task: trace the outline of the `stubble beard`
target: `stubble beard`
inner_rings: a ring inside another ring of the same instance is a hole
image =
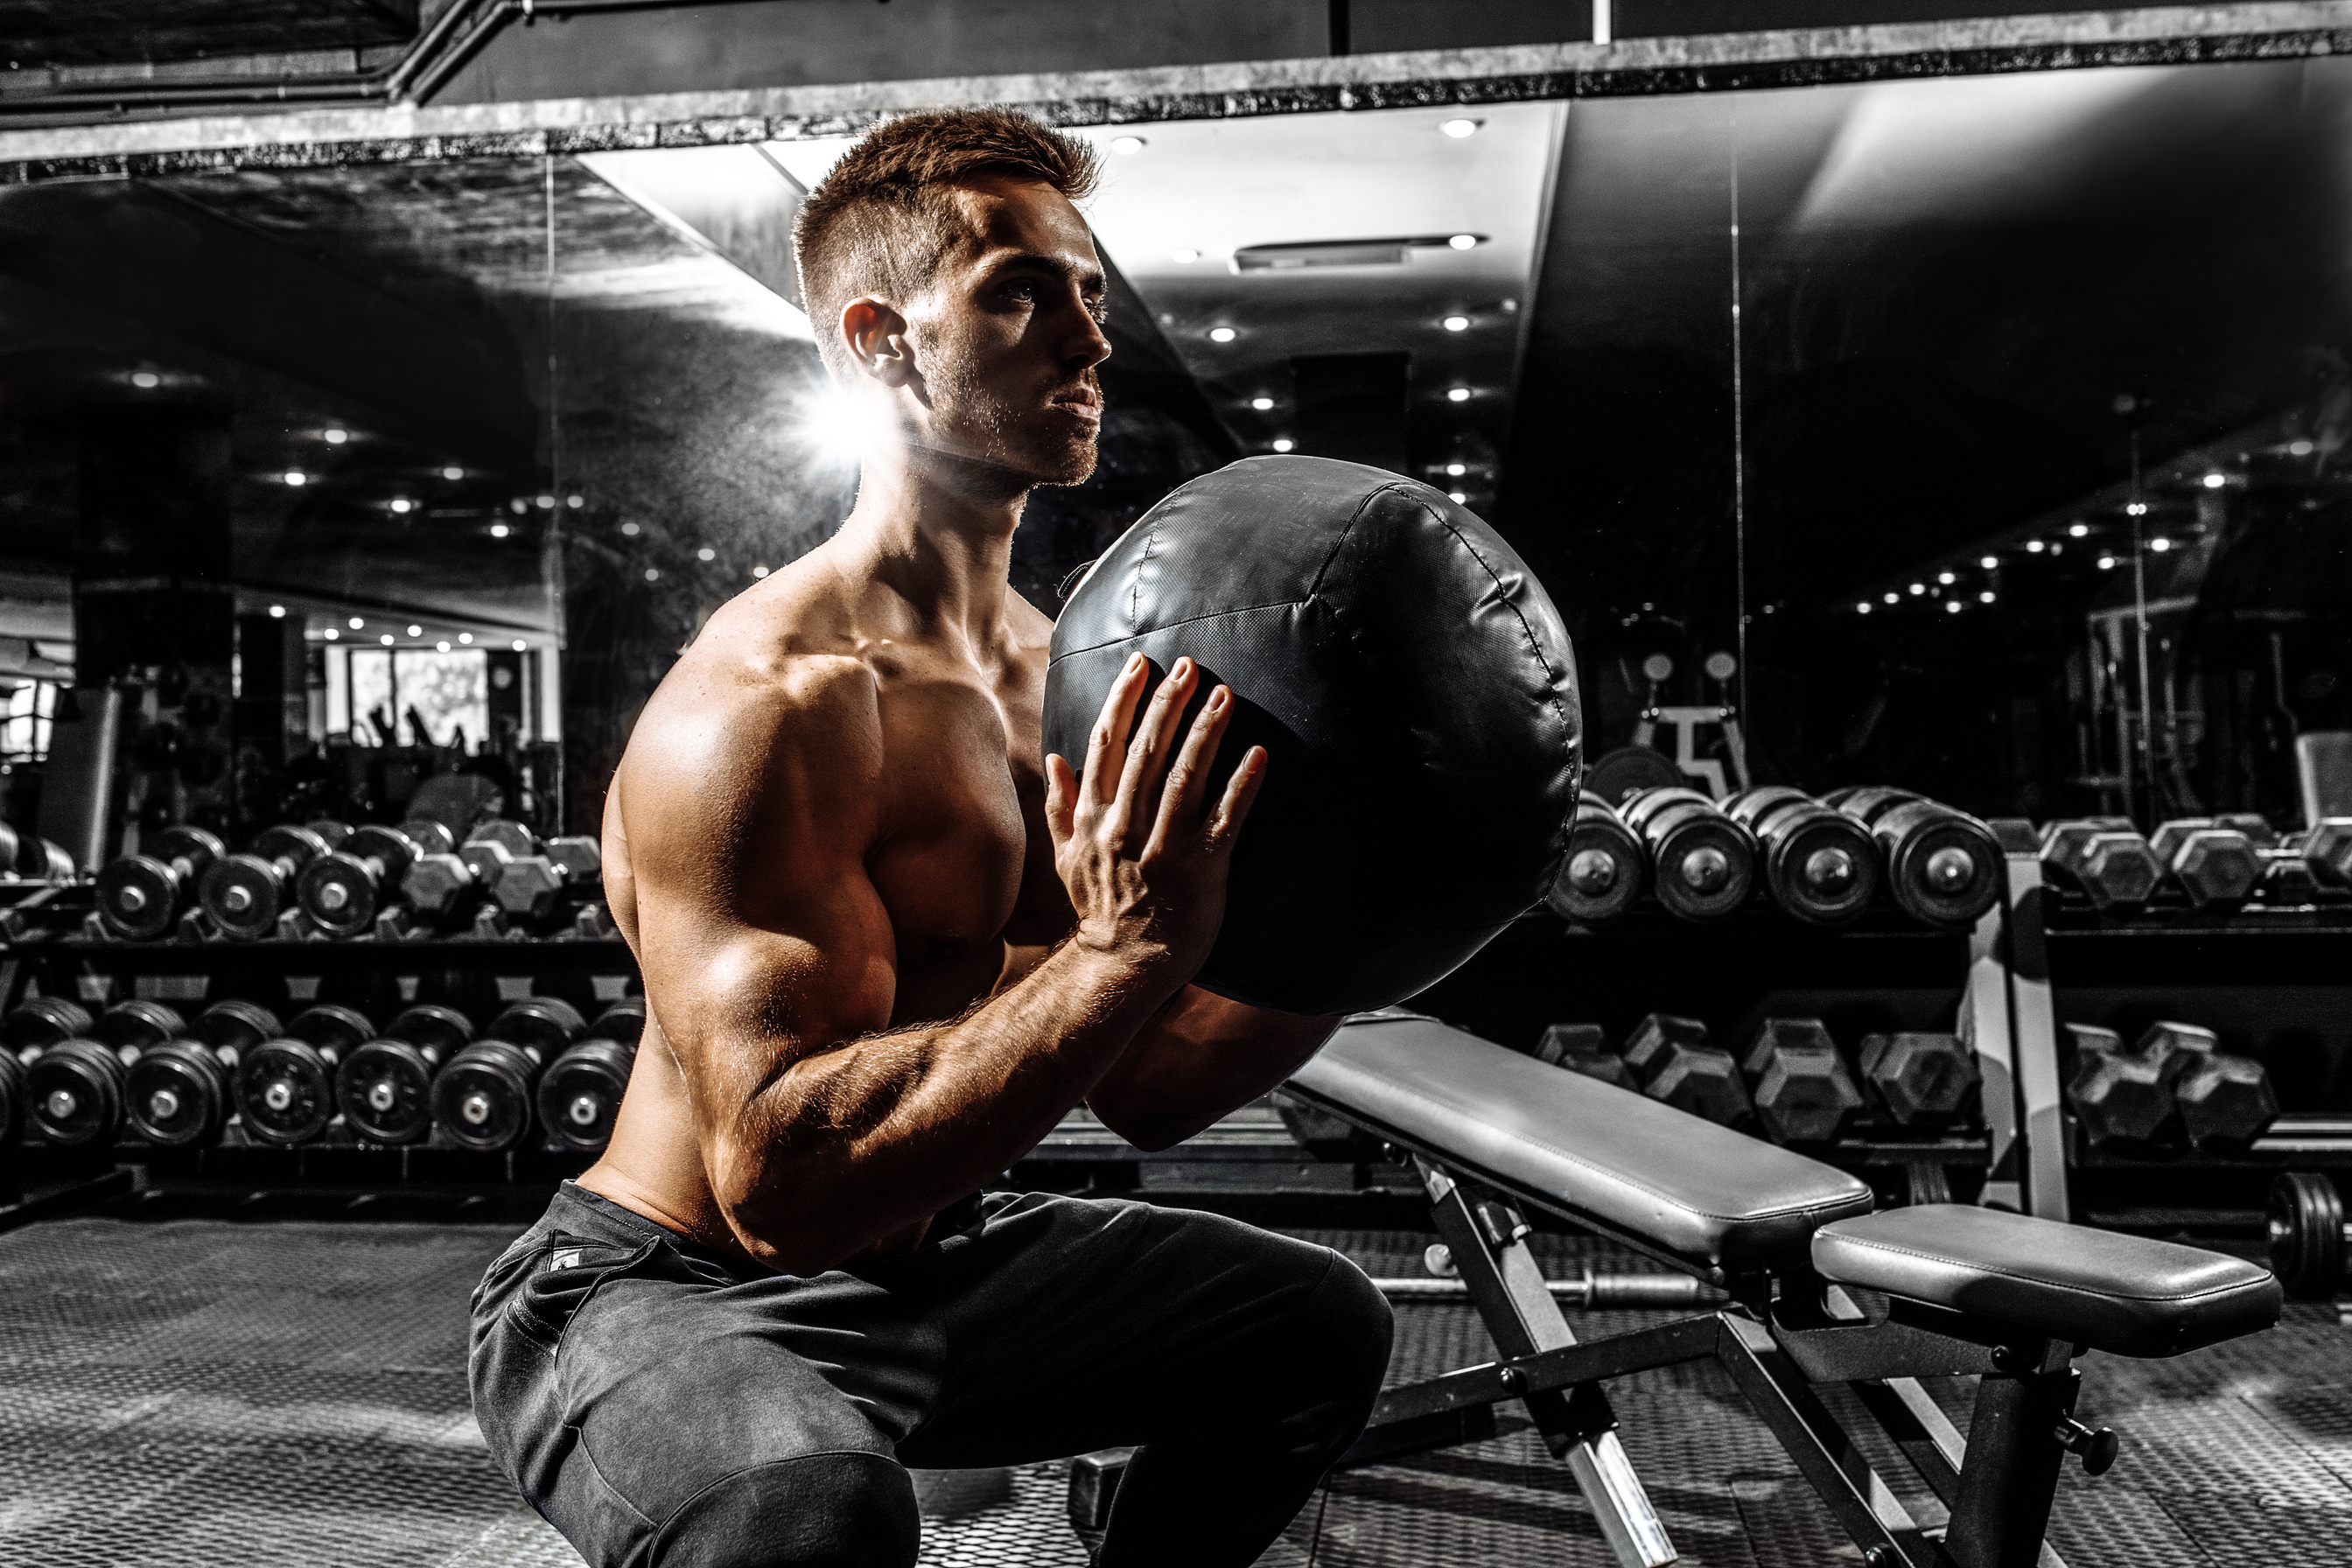
[[[1020,489],[1077,486],[1091,477],[1097,467],[1098,425],[1074,429],[1068,417],[1042,406],[1045,398],[1063,386],[1039,387],[1029,407],[982,383],[961,360],[944,374],[934,374],[929,384],[934,425],[964,459],[1001,472]],[[1083,378],[1100,404],[1101,393],[1096,374],[1089,369]]]

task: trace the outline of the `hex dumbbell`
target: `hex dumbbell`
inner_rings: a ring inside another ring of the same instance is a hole
[[[298,896],[304,913],[327,935],[346,939],[365,934],[373,929],[377,916],[396,902],[402,877],[421,852],[416,841],[400,829],[373,825],[355,829],[342,847],[304,867],[298,879]]]
[[[408,1008],[387,1023],[380,1036],[355,1047],[341,1064],[337,1076],[337,1099],[349,1127],[361,1138],[376,1143],[404,1144],[423,1141],[432,1129],[432,1086],[440,1068],[471,1043],[474,1030],[465,1016],[444,1005],[423,1004]]]
[[[206,868],[200,882],[199,898],[206,914],[222,933],[239,940],[258,940],[276,935],[280,917],[295,906],[296,878],[305,867],[332,851],[325,837],[310,828],[282,824],[263,830],[246,852],[223,858]]]
[[[234,1079],[234,1096],[245,1128],[256,1140],[279,1145],[295,1145],[313,1141],[328,1128],[337,1112],[336,1080],[340,1062],[376,1033],[366,1016],[338,1005],[311,1006],[288,1021],[282,1037],[264,1041],[243,1053]]]
[[[1622,1089],[1638,1089],[1633,1074],[1622,1058],[1609,1048],[1605,1035],[1598,1024],[1565,1023],[1548,1026],[1532,1054],[1538,1060],[1607,1082]]]
[[[1766,888],[1776,904],[1797,918],[1820,925],[1838,925],[1857,917],[1875,899],[1883,876],[1878,846],[1867,828],[1847,814],[1832,809],[1788,786],[1762,786],[1738,794],[1724,804],[1727,814],[1752,833],[1759,842]]]
[[[2059,887],[2081,892],[2102,912],[2126,914],[2145,907],[2163,879],[2166,869],[2153,848],[2134,828],[2116,826],[2112,819],[2078,819],[2051,823],[2042,833],[2039,854],[2047,878]]]
[[[2243,832],[2209,818],[2186,818],[2165,822],[2149,840],[2151,849],[2175,886],[2193,908],[2210,912],[2227,912],[2243,905],[2260,883],[2263,867],[2260,850]]]
[[[1698,791],[1679,786],[1642,789],[1628,796],[1620,815],[1643,844],[1653,869],[1652,885],[1660,902],[1671,912],[1686,921],[1707,921],[1726,917],[1746,901],[1756,882],[1756,845],[1751,836]]]
[[[104,1147],[117,1142],[124,1122],[129,1060],[140,1054],[137,1047],[115,1047],[91,1038],[68,1038],[46,1047],[26,1066],[25,1085],[29,1119],[47,1142],[66,1147]]]
[[[1885,883],[1898,906],[1922,923],[1946,928],[1969,927],[1999,901],[2003,860],[1998,841],[1985,824],[1971,816],[1915,793],[1883,786],[1836,792],[1835,808],[1863,823],[1871,832],[1883,858]]]
[[[1547,907],[1564,920],[1587,926],[1604,925],[1622,918],[1637,904],[1645,879],[1646,858],[1641,844],[1612,807],[1588,793],[1577,805],[1560,868],[1546,895]]]
[[[1626,1043],[1622,1056],[1641,1090],[1649,1097],[1724,1125],[1738,1125],[1753,1115],[1753,1108],[1736,1063],[1728,1053],[1709,1044],[1706,1026],[1698,1020],[1654,1013],[1643,1019]]]
[[[2172,1063],[2126,1047],[2116,1032],[2099,1026],[2072,1024],[2066,1026],[2074,1046],[2074,1064],[2065,1087],[2065,1098],[2086,1141],[2095,1148],[2128,1153],[2146,1152],[2165,1142],[2178,1128],[2178,1112],[2170,1079]]]
[[[2302,837],[2301,851],[2312,878],[2320,885],[2334,889],[2352,889],[2352,817],[2323,817]]]
[[[1740,1064],[1759,1122],[1775,1142],[1819,1144],[1833,1141],[1864,1101],[1823,1022],[1817,1018],[1767,1018],[1762,1021],[1741,1054]]]
[[[2217,1034],[2200,1026],[2159,1020],[2147,1030],[2134,1047],[2136,1053],[2157,1063],[2171,1088],[2180,1137],[2199,1151],[2230,1157],[2243,1153],[2274,1121],[2280,1110],[2275,1092],[2262,1064],[2249,1058],[2221,1052]]]
[[[1863,1083],[1875,1106],[1906,1131],[1938,1135],[1966,1121],[1976,1106],[1980,1083],[1973,1055],[1956,1035],[1931,1032],[1874,1033],[1864,1037],[1859,1052]]]
[[[515,858],[500,870],[492,892],[503,913],[526,923],[541,923],[556,913],[567,898],[593,897],[601,885],[601,852],[597,840],[583,836],[548,838],[536,854]]]
[[[95,902],[102,924],[112,936],[130,941],[152,941],[169,934],[182,913],[194,904],[197,882],[209,866],[226,852],[221,839],[208,830],[188,825],[176,825],[155,834],[152,847],[109,863],[98,875]]]

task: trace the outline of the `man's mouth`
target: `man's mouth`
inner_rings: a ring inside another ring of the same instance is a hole
[[[1052,400],[1052,405],[1087,420],[1098,423],[1101,417],[1102,406],[1098,394],[1092,388],[1080,388],[1058,396]]]

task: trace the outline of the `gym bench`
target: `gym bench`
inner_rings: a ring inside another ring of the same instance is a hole
[[[2271,1327],[2280,1314],[2281,1287],[2264,1268],[2200,1249],[1955,1204],[1873,1211],[1872,1192],[1850,1174],[1591,1078],[1559,1069],[1421,1016],[1394,1009],[1351,1018],[1291,1080],[1287,1091],[1407,1152],[1432,1200],[1437,1227],[1503,1360],[1387,1391],[1343,1468],[1493,1436],[1496,1404],[1520,1401],[1555,1457],[1564,1458],[1625,1568],[1659,1568],[1678,1557],[1620,1444],[1603,1382],[1646,1369],[1711,1359],[1725,1368],[1874,1568],[2027,1568],[2057,1561],[2042,1540],[2065,1453],[2097,1475],[2116,1459],[2117,1438],[2074,1419],[2081,1354],[2167,1357]],[[1656,1327],[1579,1342],[1549,1294],[1526,1241],[1528,1207],[1545,1210],[1725,1289],[1728,1305]],[[1823,1401],[1827,1384],[1845,1385],[1950,1512],[1944,1528],[1923,1527],[1897,1500]],[[1969,1438],[1964,1440],[1916,1379],[1979,1375]]]

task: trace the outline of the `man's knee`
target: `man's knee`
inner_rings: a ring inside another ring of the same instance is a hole
[[[835,1452],[803,1456],[747,1469],[710,1487],[684,1505],[663,1528],[654,1559],[670,1568],[912,1568],[919,1543],[919,1511],[911,1480],[904,1468],[885,1455],[861,1452]]]
[[[1393,1330],[1393,1311],[1388,1300],[1361,1269],[1345,1257],[1335,1254],[1329,1269],[1308,1303],[1308,1312],[1320,1350],[1317,1358],[1347,1390],[1359,1394],[1367,1411],[1382,1386],[1390,1359]]]

